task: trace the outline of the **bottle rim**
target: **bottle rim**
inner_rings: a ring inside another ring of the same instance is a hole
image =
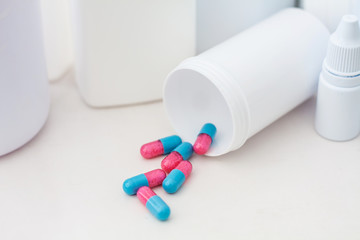
[[[229,111],[229,117],[232,126],[222,130],[226,131],[230,131],[225,134],[231,135],[231,139],[227,144],[227,146],[222,146],[220,151],[215,150],[208,153],[205,155],[212,156],[216,156],[224,154],[237,149],[243,145],[249,136],[250,120],[249,108],[244,93],[234,77],[227,71],[223,67],[205,60],[198,56],[196,57],[190,58],[181,63],[178,67],[169,74],[164,85],[164,105],[169,118],[174,128],[182,138],[182,133],[185,132],[184,129],[180,129],[175,122],[177,121],[173,119],[172,109],[173,107],[168,98],[169,92],[168,94],[169,89],[167,87],[171,81],[175,81],[176,75],[183,71],[194,72],[203,76],[206,80],[206,84],[210,84],[214,85],[221,95]],[[219,129],[220,135],[222,129]]]

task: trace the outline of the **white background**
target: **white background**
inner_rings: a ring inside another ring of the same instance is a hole
[[[17,151],[0,158],[0,239],[4,240],[101,239],[105,240],[120,239],[279,239],[289,240],[304,239],[360,239],[360,138],[344,143],[330,142],[318,136],[314,130],[313,124],[315,101],[311,99],[252,138],[239,150],[223,156],[214,158],[194,156],[191,160],[194,167],[192,175],[179,192],[173,195],[166,194],[160,187],[154,190],[171,206],[171,216],[167,222],[158,222],[135,197],[127,196],[122,190],[122,183],[126,178],[160,167],[161,157],[153,160],[143,160],[138,151],[142,144],[174,133],[167,119],[161,102],[143,105],[104,109],[91,109],[84,104],[77,92],[74,81],[70,78],[51,84],[52,104],[48,121],[43,130],[28,144]]]

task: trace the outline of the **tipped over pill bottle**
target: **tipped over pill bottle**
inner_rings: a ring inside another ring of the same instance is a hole
[[[211,121],[217,128],[217,135],[207,156],[218,156],[240,148],[249,138],[315,94],[318,76],[321,70],[322,61],[325,56],[329,33],[327,29],[320,21],[310,14],[300,9],[290,8],[284,10],[226,41],[201,54],[183,61],[179,66],[168,75],[164,89],[164,102],[167,113],[174,128],[184,141],[195,142],[196,134],[203,124]]]

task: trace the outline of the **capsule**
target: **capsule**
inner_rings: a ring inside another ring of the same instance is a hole
[[[137,193],[137,197],[156,218],[162,221],[163,221],[167,220],[170,215],[170,209],[168,205],[153,191],[148,187],[144,186],[139,189]]]
[[[181,161],[176,168],[172,170],[168,176],[164,180],[162,185],[164,189],[167,193],[174,193],[178,191],[178,190],[183,184],[190,174],[192,170],[192,164],[188,161]]]
[[[168,156],[163,159],[161,163],[161,167],[166,173],[170,173],[174,168],[176,168],[179,163],[184,160],[188,160],[192,154],[193,153],[193,149],[191,144],[187,142],[185,142],[181,144],[171,152]]]
[[[161,169],[156,169],[149,172],[141,174],[125,180],[123,184],[123,189],[125,193],[129,195],[133,195],[137,192],[140,187],[146,186],[151,188],[157,186],[161,185],[166,176],[166,173]]]
[[[182,143],[182,141],[180,137],[176,135],[171,135],[173,136],[166,137],[143,145],[140,150],[141,155],[146,159],[150,159],[158,156],[167,154],[169,153]]]
[[[206,153],[209,149],[212,143],[216,133],[216,128],[213,124],[209,123],[206,123],[201,129],[196,141],[194,144],[193,148],[196,154],[202,155]]]

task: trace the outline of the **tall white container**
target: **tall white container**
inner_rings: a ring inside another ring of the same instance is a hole
[[[74,27],[76,79],[81,93],[87,103],[92,106],[98,107],[128,104],[150,101],[160,99],[162,95],[161,91],[164,80],[168,72],[184,59],[195,54],[195,0],[157,0],[153,1],[143,0],[72,0],[72,22]]]
[[[10,152],[21,146],[31,139],[40,129],[43,125],[48,115],[49,101],[48,88],[41,23],[40,0],[2,0],[0,3],[0,156]]]
[[[198,56],[184,61],[169,75],[166,81],[164,91],[164,103],[172,125],[179,135],[186,141],[194,142],[198,131],[204,123],[210,122],[216,125],[218,131],[208,155],[217,156],[237,149],[243,145],[246,140],[267,126],[314,94],[322,62],[325,55],[329,33],[325,26],[317,19],[310,14],[300,9],[291,8],[284,10],[262,22]]]
[[[200,53],[233,36],[266,18],[280,10],[289,7],[293,7],[295,4],[295,0],[197,0],[197,53]]]
[[[45,51],[47,65],[48,77],[51,82],[59,79],[69,71],[73,63],[73,55],[71,35],[70,18],[69,0],[41,0],[42,16]]]

